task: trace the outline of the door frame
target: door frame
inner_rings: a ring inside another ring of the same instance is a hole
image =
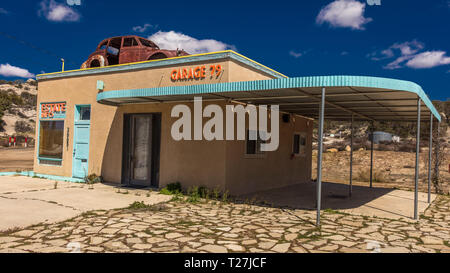
[[[76,137],[76,126],[79,125],[88,125],[89,127],[89,136],[88,145],[89,149],[88,153],[87,162],[88,168],[86,176],[90,175],[89,174],[89,168],[90,146],[90,135],[91,137],[90,130],[91,126],[92,110],[92,106],[89,104],[76,104],[78,105],[74,105],[74,121],[72,142],[72,177],[74,178],[78,178],[80,177],[75,177],[74,170],[75,172],[75,159]],[[78,118],[80,114],[80,108],[83,107],[90,107],[91,111],[91,115],[89,120],[79,120]]]
[[[152,134],[152,142],[149,146],[151,153],[151,158],[148,183],[147,187],[155,188],[159,188],[159,172],[161,140],[161,113],[125,113],[123,120],[123,139],[122,162],[122,175],[121,184],[127,186],[133,186],[133,180],[131,178],[131,149],[133,133],[132,129],[133,117],[146,116],[150,116],[152,119],[152,124],[150,131]],[[134,184],[136,186],[141,186],[138,184]]]

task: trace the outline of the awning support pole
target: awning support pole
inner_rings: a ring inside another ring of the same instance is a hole
[[[428,171],[428,203],[431,203],[431,172],[432,156],[433,138],[433,115],[434,114],[430,113],[430,126],[429,145],[429,152]]]
[[[349,188],[349,195],[351,198],[352,194],[352,183],[353,165],[353,143],[354,125],[354,116],[352,113],[351,122],[351,134],[350,151],[350,176],[349,181],[350,179]]]
[[[420,97],[417,101],[417,127],[416,146],[416,150],[415,171],[415,182],[414,203],[414,219],[418,221],[418,189],[419,169],[419,159],[420,139],[420,131],[421,111],[421,100]]]
[[[374,125],[372,121],[371,126],[371,147],[370,164],[370,188],[374,187],[373,186],[373,161],[374,143]]]
[[[323,135],[324,119],[325,97],[325,93],[326,91],[324,86],[322,89],[320,109],[319,114],[318,142],[318,146],[317,173],[317,189],[316,187],[317,195],[317,207],[316,226],[320,228],[320,219],[321,201],[321,197],[322,175],[322,167],[323,145]]]

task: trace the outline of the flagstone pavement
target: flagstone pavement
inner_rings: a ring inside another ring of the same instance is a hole
[[[439,196],[421,217],[420,221],[415,222],[347,214],[337,211],[327,210],[323,212],[321,230],[315,227],[315,211],[282,209],[246,204],[226,203],[215,201],[192,203],[181,201],[171,201],[154,205],[141,209],[123,209],[101,210],[86,212],[69,220],[52,224],[40,224],[21,229],[12,229],[0,234],[0,253],[17,252],[209,252],[217,253],[230,252],[275,252],[279,253],[336,252],[431,253],[450,253],[450,196]]]

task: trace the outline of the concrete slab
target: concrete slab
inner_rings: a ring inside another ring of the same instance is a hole
[[[92,210],[106,210],[126,207],[136,201],[142,201],[148,204],[155,204],[161,202],[167,201],[172,197],[153,192],[151,193],[147,190],[120,189],[121,193],[118,193],[118,189],[113,185],[95,184],[91,190],[88,185],[66,182],[58,182],[55,190],[55,181],[35,178],[15,176],[0,177],[0,231],[19,227],[23,227],[44,222],[51,223],[62,221],[76,216],[84,212]]]
[[[353,194],[350,198],[348,185],[337,183],[322,182],[322,208],[336,210],[357,215],[374,216],[393,219],[413,220],[414,206],[414,192],[384,188],[372,188],[360,186],[353,186]],[[241,199],[250,199],[254,198],[276,206],[287,207],[298,209],[316,210],[316,183],[309,182],[281,188],[241,196]],[[427,202],[427,194],[419,192],[419,214],[424,212],[429,205]],[[432,194],[432,202],[437,196]]]

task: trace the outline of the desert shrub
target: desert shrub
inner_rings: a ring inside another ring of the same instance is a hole
[[[22,92],[21,95],[20,95],[25,105],[30,106],[36,106],[37,102],[37,96],[32,94],[28,92]]]
[[[416,144],[412,142],[407,142],[400,144],[398,147],[398,151],[403,152],[416,152]],[[419,152],[423,149],[419,148]]]
[[[85,177],[85,179],[84,179],[87,184],[92,184],[99,183],[103,182],[103,178],[102,177],[97,175],[94,173],[92,174],[91,174]]]
[[[180,182],[174,182],[176,183],[171,183],[169,184],[164,188],[160,190],[160,193],[163,194],[168,195],[172,195],[183,192],[182,191],[182,187]]]
[[[19,133],[25,133],[33,131],[33,128],[27,123],[23,121],[16,121],[15,126],[15,131]]]
[[[199,190],[199,189],[200,188],[195,186],[188,189],[188,195],[187,202],[194,203],[200,202],[199,201],[201,197]]]
[[[147,209],[150,208],[150,205],[145,204],[143,201],[136,201],[134,202],[128,206],[128,209],[137,210],[143,209]]]
[[[172,192],[178,192],[176,191],[180,192],[182,191],[182,187],[180,182],[174,182],[176,183],[171,183],[167,185],[167,189]]]
[[[29,118],[21,112],[19,111],[17,111],[17,115],[21,118]]]
[[[372,175],[373,182],[390,182],[390,180],[385,173],[385,172],[377,170],[374,169],[373,172],[373,177]],[[369,168],[361,170],[357,173],[354,179],[361,182],[369,182],[370,180],[370,168]]]
[[[390,144],[380,144],[379,143],[378,148],[377,150],[382,151],[395,151],[396,149],[396,145],[392,143]]]

